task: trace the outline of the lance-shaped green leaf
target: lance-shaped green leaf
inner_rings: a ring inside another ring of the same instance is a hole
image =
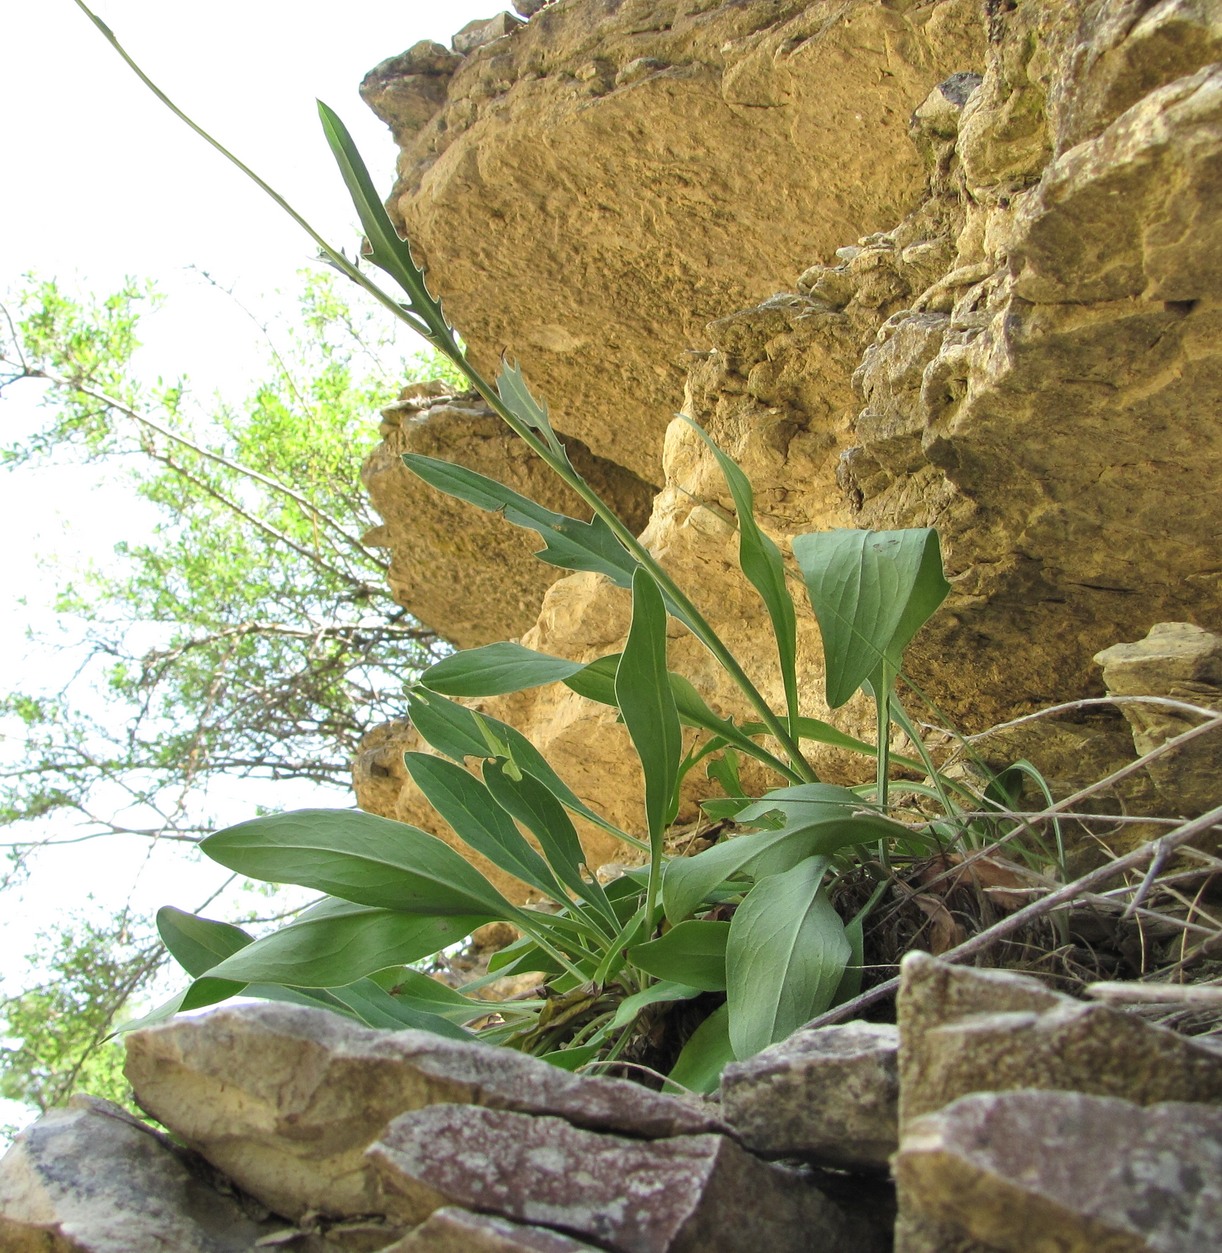
[[[667,865],[663,881],[663,902],[667,918],[675,924],[692,914],[729,880],[777,874],[809,858],[828,858],[845,847],[911,836],[909,830],[869,807],[848,789],[824,784],[807,784],[774,791],[738,812],[734,820],[744,825],[763,822],[770,813],[780,813],[784,824],[778,829],[734,837],[690,857],[672,859]]]
[[[468,915],[486,921],[515,918],[517,911],[465,858],[442,841],[411,826],[354,810],[308,809],[249,820],[205,838],[200,846],[212,860],[255,879],[299,884],[352,902],[413,914],[438,915]]]
[[[583,665],[529,649],[512,642],[500,642],[455,653],[430,667],[421,675],[420,682],[430,690],[451,697],[482,697],[510,693],[566,679],[583,669]]]
[[[777,648],[779,665],[792,730],[798,715],[798,692],[796,670],[796,612],[787,586],[782,555],[775,542],[760,529],[755,519],[753,493],[749,480],[738,465],[722,451],[701,426],[685,415],[681,415],[712,451],[730,490],[738,519],[740,568],[762,598],[769,615]]]
[[[503,870],[561,904],[568,904],[569,900],[545,861],[520,832],[508,814],[495,801],[484,784],[462,767],[444,758],[422,753],[404,753],[406,769],[429,802],[464,843]]]
[[[735,1059],[729,1032],[729,1005],[721,1005],[710,1014],[686,1042],[668,1077],[670,1082],[682,1089],[697,1093],[710,1093],[716,1090],[724,1067]]]
[[[750,738],[751,734],[764,734],[763,724],[750,724],[758,730],[748,731],[747,724],[740,727],[714,713],[688,679],[674,672],[669,672],[669,680],[678,713],[683,724],[708,731],[746,754],[775,768],[783,769],[784,764]],[[610,654],[585,665],[563,680],[568,687],[579,695],[605,705],[616,706],[615,677],[621,654]]]
[[[729,930],[729,922],[698,920],[687,920],[673,927],[657,939],[633,946],[628,953],[629,961],[658,978],[692,986],[704,991],[720,991],[726,988],[726,952]]]
[[[559,880],[581,900],[592,901],[613,925],[617,925],[614,912],[602,887],[592,875],[587,880],[580,871],[588,863],[575,827],[562,803],[541,783],[531,775],[518,771],[516,779],[506,771],[504,762],[498,759],[485,762],[482,773],[485,785],[499,806],[535,836],[549,866]]]
[[[633,580],[633,613],[628,636],[615,676],[616,701],[643,768],[645,779],[645,810],[653,854],[659,857],[663,836],[677,788],[682,750],[682,732],[666,666],[667,616],[662,596],[650,573],[638,568]]]
[[[332,989],[326,994],[336,1002],[338,1008],[365,1025],[381,1030],[401,1030],[406,1028],[429,1031],[446,1038],[457,1040],[471,1040],[474,1034],[446,1016],[431,1012],[427,1007],[431,1002],[418,1003],[413,998],[388,995],[373,979],[366,978],[346,986]],[[468,1005],[468,1017],[474,1017],[479,1011]]]
[[[895,673],[900,667],[904,648],[942,602],[951,587],[944,577],[937,531],[928,528],[884,532],[834,530],[795,537],[792,546],[818,620],[824,646],[827,702],[833,709],[847,702],[864,682],[875,679],[885,666]],[[874,684],[880,692],[889,684]]]
[[[646,988],[626,998],[619,1004],[611,1024],[611,1029],[616,1030],[630,1025],[642,1011],[652,1005],[692,999],[701,994],[699,988],[664,980],[653,983]]]
[[[423,273],[412,258],[409,244],[398,235],[375,188],[364,163],[343,122],[327,105],[319,100],[318,108],[325,135],[358,214],[371,251],[370,260],[391,276],[408,295],[410,309],[424,324],[417,329],[439,347],[453,342],[441,305],[428,291]]]
[[[619,542],[604,521],[596,516],[587,522],[560,514],[541,506],[493,479],[446,461],[410,453],[402,457],[407,468],[434,488],[486,511],[499,512],[512,524],[538,533],[546,546],[535,554],[538,559],[562,569],[598,572],[605,575],[621,587],[629,588],[637,562]]]
[[[730,1039],[736,1058],[743,1059],[784,1038],[830,1005],[852,954],[843,923],[821,889],[823,865],[811,858],[782,873],[762,878],[740,904],[731,921],[726,957]]]
[[[563,781],[538,750],[515,728],[486,714],[478,714],[466,707],[416,685],[408,691],[408,711],[412,724],[430,746],[459,764],[469,757],[480,759],[507,756],[517,770],[532,776],[568,808],[625,842],[641,848],[641,843],[620,830],[580,800]],[[489,743],[489,736],[504,745],[507,751],[494,749]]]
[[[483,922],[481,916],[428,916],[404,914],[391,910],[348,905],[322,914],[301,918],[248,945],[208,970],[205,977],[255,984],[268,983],[300,988],[327,989],[341,988],[374,973],[427,957],[462,939]]]

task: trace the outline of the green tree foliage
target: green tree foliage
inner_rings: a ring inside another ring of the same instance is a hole
[[[301,298],[302,329],[274,354],[270,373],[241,406],[199,404],[186,381],[140,383],[132,369],[140,314],[158,302],[150,288],[134,283],[101,301],[73,301],[52,282],[35,283],[17,298],[1,385],[41,378],[48,420],[30,439],[0,449],[10,474],[37,459],[75,460],[101,465],[145,503],[146,534],[120,543],[105,568],[48,572],[58,587],[54,608],[78,633],[69,682],[54,690],[8,693],[0,701],[6,734],[23,748],[0,775],[0,823],[10,826],[65,810],[95,828],[193,838],[206,828],[191,802],[210,778],[244,776],[304,779],[345,786],[356,741],[368,727],[399,712],[403,681],[436,657],[437,639],[391,600],[384,557],[361,539],[375,521],[358,478],[378,407],[407,379],[441,371],[433,362],[407,359],[369,319],[338,298],[330,275],[311,275]],[[102,690],[103,700],[83,698],[89,685]]]
[[[446,651],[441,641],[390,599],[384,555],[361,538],[376,522],[359,480],[360,464],[375,437],[378,408],[413,378],[454,376],[433,354],[406,353],[378,316],[338,295],[330,273],[304,275],[296,329],[271,334],[258,326],[269,347],[269,370],[241,405],[195,394],[187,378],[149,380],[141,369],[140,324],[162,301],[150,285],[131,281],[105,299],[75,298],[54,282],[33,280],[0,308],[0,393],[39,397],[42,422],[0,448],[11,486],[33,466],[89,467],[106,486],[97,498],[132,518],[132,531],[104,564],[74,567],[55,559],[44,565],[56,626],[35,644],[59,658],[0,696],[0,826],[9,861],[0,889],[20,882],[40,846],[118,834],[193,843],[221,820],[222,779],[296,779],[347,792],[355,745],[368,728],[401,712],[403,684]],[[45,1108],[81,1085],[106,1096],[119,1094],[113,1053],[97,1043],[148,983],[164,951],[149,926],[135,931],[125,913],[54,923],[30,972],[39,985],[0,1003],[0,1094]]]

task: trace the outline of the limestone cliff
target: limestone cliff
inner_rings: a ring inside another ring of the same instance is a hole
[[[462,55],[424,44],[376,68],[364,96],[393,129],[402,150],[391,208],[481,364],[507,351],[628,510],[654,485],[645,541],[711,616],[768,696],[780,689],[759,603],[736,576],[732,505],[710,455],[674,414],[680,408],[702,425],[753,479],[762,524],[780,541],[821,526],[938,526],[955,590],[909,653],[911,676],[959,728],[970,733],[1040,706],[1102,692],[1094,653],[1169,620],[1216,627],[1220,614],[1218,489],[1222,363],[1222,7],[1210,0],[562,0]],[[497,574],[468,597],[453,596],[456,516],[395,465],[398,434],[391,430],[369,467],[398,571],[395,594],[431,625],[465,643],[511,631],[531,646],[583,660],[619,649],[627,627],[625,596],[596,577],[531,570],[526,547],[497,539]],[[638,792],[625,742],[605,711],[549,689],[489,703],[533,738],[574,786],[621,823],[635,824]],[[1112,762],[1132,744],[1118,716],[1049,725],[1003,750],[1031,754],[1065,779]],[[398,762],[411,730],[382,727],[355,769],[362,805],[430,826]],[[715,705],[735,707],[701,649],[676,634],[671,657]],[[819,636],[808,611],[799,628],[808,712],[823,717]],[[437,453],[466,427],[424,408],[412,420]],[[513,447],[489,436],[484,471],[521,476]],[[860,732],[866,711],[849,707],[836,721]],[[846,765],[828,757],[820,769],[835,778]]]

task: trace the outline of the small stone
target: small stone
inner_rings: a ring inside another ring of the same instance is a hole
[[[452,37],[451,45],[456,53],[465,56],[485,45],[510,34],[521,25],[520,20],[507,12],[502,12],[489,19],[478,19],[470,22]]]
[[[527,19],[533,16],[552,1],[550,0],[512,0],[513,7],[520,16]]]
[[[799,1172],[761,1162],[723,1136],[707,1134],[648,1142],[578,1129],[559,1119],[467,1106],[439,1105],[398,1117],[367,1155],[380,1176],[386,1213],[398,1221],[418,1223],[441,1204],[472,1206],[527,1224],[555,1226],[605,1247],[632,1253],[727,1253],[753,1247],[773,1253],[801,1253],[824,1248],[842,1253],[879,1248],[874,1234],[851,1227],[840,1210]]]
[[[245,1214],[233,1197],[220,1194],[188,1168],[186,1156],[155,1131],[108,1101],[76,1095],[66,1108],[49,1112],[21,1133],[0,1162],[0,1247],[13,1253],[208,1253],[248,1253],[258,1239],[283,1227],[283,1221],[260,1222]]]
[[[669,63],[661,59],[650,57],[638,57],[626,64],[615,76],[615,85],[620,86],[628,86],[669,68]]]
[[[801,1157],[822,1165],[846,1169],[867,1168],[884,1170],[898,1143],[898,1028],[890,1024],[854,1022],[811,1031],[801,1031],[744,1061],[730,1064],[722,1075],[722,1106],[726,1120],[745,1146],[764,1157]]]
[[[1070,1092],[1022,1090],[966,1096],[907,1125],[894,1168],[902,1189],[923,1214],[960,1234],[998,1250],[1056,1249],[1068,1253],[1157,1251],[1161,1253],[1196,1253],[1215,1246],[1222,1225],[1222,1109],[1198,1104],[1160,1103],[1142,1108],[1125,1101]]]
[[[1103,679],[1110,695],[1163,697],[1217,710],[1222,708],[1222,637],[1187,622],[1154,624],[1144,639],[1131,643],[1120,643],[1098,653],[1093,660],[1103,668]],[[1222,737],[1211,733],[1149,763],[1147,769],[1170,813],[1197,816],[1217,803],[1219,776],[1222,772]],[[1120,710],[1132,728],[1135,751],[1141,756],[1199,723],[1200,717],[1156,704],[1121,703]]]
[[[475,1213],[453,1207],[445,1207],[435,1211],[421,1224],[395,1243],[383,1249],[381,1253],[538,1253],[597,1253],[597,1247],[544,1227],[519,1224],[499,1216]]]

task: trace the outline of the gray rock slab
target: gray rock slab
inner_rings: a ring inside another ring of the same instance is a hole
[[[431,1214],[427,1220],[394,1244],[386,1247],[381,1253],[486,1253],[582,1253],[598,1248],[550,1229],[517,1223],[499,1216],[476,1213],[452,1207],[444,1207]]]
[[[746,1147],[765,1157],[801,1157],[820,1164],[849,1169],[865,1167],[884,1171],[898,1144],[898,1028],[891,1024],[856,1022],[800,1032],[744,1061],[726,1066],[721,1085],[723,1116]]]
[[[1061,1253],[1197,1253],[1217,1247],[1222,1227],[1222,1107],[1170,1102],[1139,1107],[1125,1101],[1067,1092],[1019,1091],[970,1095],[908,1124],[894,1165],[898,1180],[926,1215],[998,1250],[1056,1249]]]
[[[900,1033],[900,1124],[974,1091],[1022,1088],[1065,1089],[1149,1104],[1162,1101],[1222,1102],[1222,1053],[1212,1047],[1107,1006],[1082,1002],[1050,991],[1032,978],[1011,973],[958,968],[921,953],[910,953],[903,959],[897,1005]]]
[[[1020,1089],[1067,1090],[1146,1105],[1162,1102],[1222,1102],[1222,1054],[1205,1044],[1155,1026],[1129,1014],[1052,992],[1034,978],[1013,973],[956,967],[919,952],[904,957],[897,1006],[899,1023],[900,1131],[902,1144],[909,1123],[971,1093]],[[975,1253],[983,1245],[946,1229],[920,1209],[920,1197],[900,1178],[896,1253]]]
[[[871,1232],[857,1228],[798,1171],[761,1162],[727,1138],[712,1134],[649,1142],[577,1129],[558,1119],[482,1108],[439,1105],[398,1117],[368,1155],[381,1177],[385,1212],[398,1222],[419,1222],[442,1202],[491,1211],[520,1222],[558,1228],[618,1253],[727,1253],[731,1250],[758,1249],[776,1253],[848,1252],[881,1247]]]
[[[284,1226],[280,1220],[257,1221],[245,1213],[233,1197],[221,1194],[190,1170],[183,1156],[162,1136],[108,1101],[77,1095],[66,1108],[50,1112],[22,1132],[0,1162],[0,1248],[9,1253],[221,1253],[248,1253],[257,1239]]]
[[[277,1212],[297,1220],[310,1210],[338,1216],[377,1212],[372,1181],[362,1155],[395,1115],[437,1103],[471,1104],[554,1115],[578,1125],[652,1138],[720,1130],[724,1124],[700,1106],[622,1080],[577,1076],[511,1050],[443,1038],[424,1031],[379,1032],[319,1009],[267,1003],[228,1007],[129,1034],[126,1073],[142,1106],[243,1188]]]

